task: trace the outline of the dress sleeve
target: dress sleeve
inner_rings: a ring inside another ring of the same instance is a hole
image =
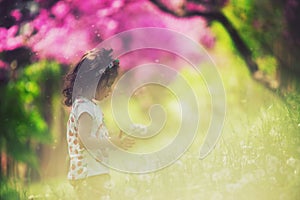
[[[94,113],[94,109],[90,102],[85,101],[83,102],[79,102],[77,106],[76,114],[77,120],[78,120],[81,115],[81,114],[86,113],[88,113],[94,120],[95,115]]]

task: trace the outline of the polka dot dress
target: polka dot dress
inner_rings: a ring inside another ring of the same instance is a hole
[[[68,179],[73,180],[85,178],[87,175],[87,164],[85,159],[83,155],[84,148],[82,144],[80,142],[78,132],[78,123],[76,117],[75,117],[73,112],[71,112],[69,118],[67,126],[67,138],[68,150],[70,158],[70,164],[68,176]],[[74,102],[74,103],[72,107],[72,110],[76,109],[76,108],[79,104],[84,102],[84,100],[83,99],[79,99]]]

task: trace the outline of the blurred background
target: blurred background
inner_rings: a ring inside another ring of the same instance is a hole
[[[133,28],[150,27],[166,28],[183,33],[204,47],[216,64],[225,88],[227,112],[222,135],[214,151],[205,159],[199,160],[199,149],[210,123],[211,109],[210,96],[203,79],[184,62],[173,60],[171,56],[161,52],[146,50],[141,54],[134,52],[121,60],[121,67],[124,72],[143,62],[159,62],[164,60],[178,70],[195,90],[199,90],[198,98],[203,117],[198,135],[189,149],[175,164],[153,173],[136,175],[112,171],[112,199],[155,199],[300,199],[300,25],[300,2],[296,0],[173,0],[60,0],[0,0],[0,129],[0,199],[73,199],[74,194],[66,179],[67,168],[66,125],[69,110],[64,106],[61,91],[65,74],[80,58],[83,53],[96,46],[102,41],[116,34]],[[135,148],[151,150],[163,145],[173,137],[179,120],[175,116],[179,114],[175,96],[157,86],[140,88],[133,97],[129,105],[133,117],[141,123],[149,122],[147,111],[153,103],[165,104],[170,117],[161,135],[147,142],[143,141]],[[103,101],[102,105],[108,127],[114,131],[115,127],[109,105],[109,101]],[[181,88],[174,78],[170,83],[175,87]],[[136,78],[143,78],[144,74],[138,74]]]

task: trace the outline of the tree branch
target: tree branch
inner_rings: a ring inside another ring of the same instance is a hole
[[[252,58],[252,53],[251,51],[245,43],[240,36],[238,32],[232,24],[228,19],[223,13],[219,11],[213,12],[189,11],[185,11],[181,13],[178,13],[170,9],[158,0],[148,0],[151,2],[156,6],[162,11],[166,13],[170,14],[176,17],[185,18],[196,16],[200,16],[205,18],[209,20],[214,20],[220,22],[226,30],[230,36],[236,48],[243,58],[246,63],[249,70],[252,74],[258,71],[258,67],[256,63]]]

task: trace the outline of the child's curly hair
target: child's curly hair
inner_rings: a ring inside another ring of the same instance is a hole
[[[111,57],[112,50],[102,49],[94,49],[84,54],[81,59],[77,64],[65,77],[65,81],[64,88],[62,92],[65,97],[64,105],[68,106],[72,106],[73,101],[79,96],[82,96],[91,99],[95,97],[95,91],[104,86],[111,86],[118,74],[119,62],[118,60],[113,60],[112,55]]]

